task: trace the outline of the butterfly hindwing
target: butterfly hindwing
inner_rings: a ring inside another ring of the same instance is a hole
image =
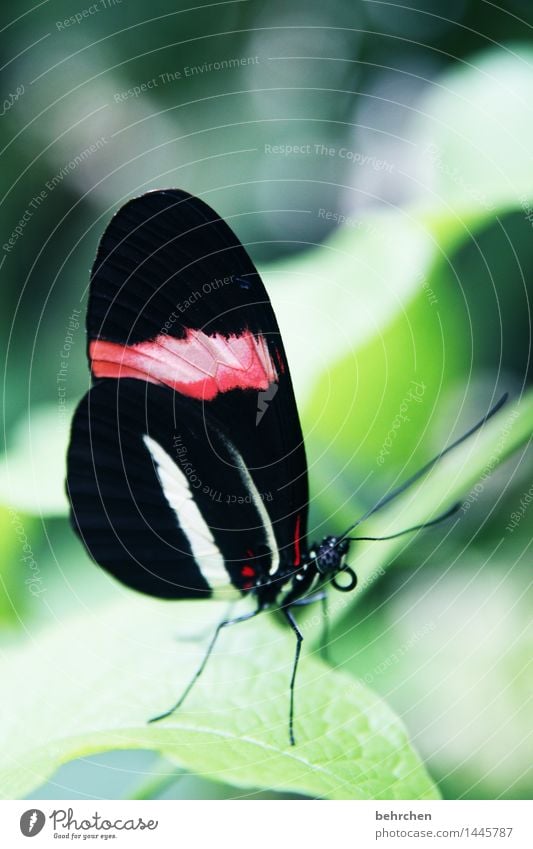
[[[229,439],[202,416],[198,403],[182,397],[167,388],[136,380],[122,379],[118,381],[106,380],[96,383],[81,402],[75,414],[68,458],[67,487],[77,530],[94,559],[122,582],[141,591],[164,598],[229,597],[252,588],[256,580],[276,571],[279,557],[270,519],[266,509],[271,493],[257,491],[238,450]]]

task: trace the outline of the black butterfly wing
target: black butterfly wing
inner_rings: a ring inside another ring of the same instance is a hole
[[[128,378],[100,381],[87,393],[75,413],[69,450],[67,486],[75,527],[92,557],[118,579],[139,591],[164,598],[227,597],[252,588],[256,580],[277,569],[278,555],[273,529],[265,505],[272,494],[258,493],[240,454],[231,441],[203,416],[197,403],[162,386]]]
[[[279,329],[265,288],[243,245],[217,214],[200,200],[177,190],[153,192],[127,203],[112,220],[102,238],[92,272],[88,316],[88,349],[95,385],[75,416],[69,459],[68,484],[75,526],[95,559],[128,584],[146,592],[180,597],[209,591],[196,558],[173,511],[161,508],[161,484],[144,439],[157,427],[156,441],[176,465],[176,447],[169,436],[181,432],[187,452],[192,444],[204,457],[207,492],[194,492],[197,505],[208,527],[218,528],[217,546],[227,563],[232,585],[248,590],[252,571],[271,574],[298,566],[306,532],[308,492],[305,453],[289,371]],[[138,462],[140,482],[152,492],[146,504],[159,504],[160,512],[142,514],[140,526],[129,510],[134,501],[144,503],[134,487],[129,487],[129,464]],[[100,478],[108,478],[108,491],[119,470],[123,468],[119,495],[101,496]],[[124,526],[111,564],[105,545],[114,538],[117,524]],[[152,542],[143,544],[147,524],[162,541],[166,555]],[[136,544],[125,534],[128,522],[135,524]],[[126,460],[121,452],[123,429],[130,449]],[[101,502],[94,516],[91,497]],[[248,550],[257,560],[250,568]],[[139,393],[150,400],[142,406]],[[128,486],[134,494],[124,500]],[[92,461],[92,473],[83,465]],[[155,560],[147,551],[158,550]]]

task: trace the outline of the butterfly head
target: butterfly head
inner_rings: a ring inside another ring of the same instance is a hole
[[[329,581],[337,590],[347,592],[353,590],[358,582],[354,571],[344,562],[350,545],[350,540],[327,535],[310,553],[314,567],[324,583]],[[342,581],[337,580],[340,575],[347,575]]]

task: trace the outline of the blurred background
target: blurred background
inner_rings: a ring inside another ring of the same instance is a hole
[[[2,39],[0,325],[3,372],[3,455],[0,459],[0,627],[3,648],[34,639],[52,623],[96,607],[110,595],[110,581],[88,559],[69,527],[63,490],[64,455],[72,409],[89,386],[83,329],[89,273],[99,237],[111,215],[125,200],[152,188],[175,186],[199,195],[227,219],[263,272],[286,342],[306,438],[313,496],[311,537],[340,528],[487,410],[504,390],[518,400],[531,380],[531,299],[533,274],[533,105],[533,16],[528,0],[510,0],[503,6],[481,0],[402,0],[402,4],[377,0],[236,0],[205,4],[103,0],[90,4],[46,0],[37,5],[4,3],[0,10]],[[377,691],[398,712],[445,798],[519,798],[531,795],[531,768],[525,741],[531,692],[526,675],[532,646],[530,569],[531,453],[526,447],[487,477],[466,499],[458,525],[417,536],[337,623],[330,645],[335,662]],[[196,776],[165,776],[166,765],[151,752],[124,751],[74,760],[33,793],[34,798],[114,798],[144,796],[171,798],[277,798],[275,793],[243,791]]]

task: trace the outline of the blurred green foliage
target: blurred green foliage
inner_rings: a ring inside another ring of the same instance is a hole
[[[533,59],[529,3],[511,0],[505,9],[472,0],[441,4],[427,0],[398,4],[374,2],[228,2],[187,10],[187,4],[121,2],[65,25],[66,20],[84,7],[53,0],[32,9],[6,2],[0,10],[5,101],[0,125],[2,204],[0,327],[3,374],[4,457],[0,460],[0,623],[6,650],[24,651],[58,620],[75,624],[124,593],[90,563],[67,525],[62,484],[68,418],[60,409],[57,376],[72,310],[86,308],[88,274],[99,236],[113,211],[127,198],[151,188],[174,185],[195,192],[225,216],[263,269],[284,333],[306,436],[313,494],[311,536],[340,527],[457,435],[507,389],[514,410],[530,380],[533,181],[531,156]],[[377,692],[401,718],[445,797],[528,797],[532,780],[522,743],[527,733],[525,669],[532,650],[527,611],[530,522],[526,507],[516,527],[509,525],[531,487],[528,425],[523,425],[520,450],[493,472],[487,443],[489,471],[479,492],[465,473],[470,459],[477,474],[484,473],[478,445],[461,462],[466,505],[460,522],[379,554],[367,547],[359,554],[363,571],[390,556],[394,567],[366,587],[336,621],[331,647],[336,662]],[[174,780],[174,767],[128,751],[64,767],[36,796],[100,795],[105,774],[105,795],[235,796],[234,785],[214,785],[200,774]],[[88,387],[83,327],[73,333],[66,386],[69,411]],[[438,506],[423,494],[393,516],[396,528]],[[457,480],[437,478],[445,501]],[[128,764],[129,786],[120,783],[121,764]],[[413,386],[424,386],[417,401],[408,395]],[[145,786],[144,773],[164,776]],[[127,670],[115,673],[127,691]],[[394,427],[404,403],[406,421]]]

